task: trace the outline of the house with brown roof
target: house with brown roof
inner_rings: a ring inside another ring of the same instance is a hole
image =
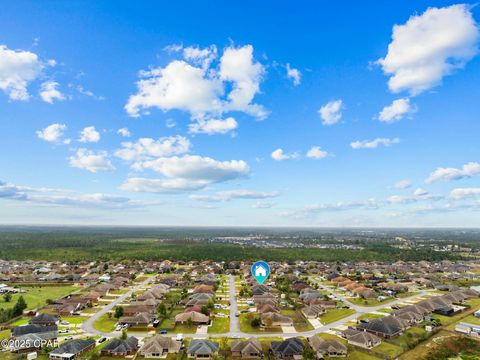
[[[286,326],[293,326],[293,322],[291,318],[287,316],[274,312],[271,312],[267,313],[261,314],[261,322],[263,326],[271,327]]]
[[[231,345],[231,351],[233,357],[240,357],[243,359],[257,359],[263,357],[262,345],[254,336],[245,341],[237,340]]]
[[[347,356],[348,350],[346,346],[337,340],[325,340],[316,335],[308,338],[308,342],[316,354],[317,359],[322,359],[326,356],[333,357],[343,357]]]
[[[310,305],[303,308],[302,308],[301,312],[304,314],[307,319],[315,319],[326,312],[325,308],[323,306],[314,304],[315,305]]]
[[[181,313],[175,316],[175,323],[178,324],[185,324],[190,321],[194,324],[197,325],[202,325],[209,324],[210,320],[209,316],[206,315],[202,313],[193,311],[189,311],[191,312],[187,312]]]
[[[144,327],[148,326],[152,321],[152,316],[148,313],[139,313],[133,316],[127,316],[120,318],[119,322],[127,325],[130,327],[136,327],[134,326]]]
[[[140,350],[139,353],[141,355],[145,358],[163,358],[167,356],[167,354],[177,353],[180,349],[182,345],[181,341],[177,341],[172,338],[168,337],[164,337],[160,335],[156,335],[151,338],[145,341],[145,343]]]
[[[359,331],[355,332],[351,332],[347,337],[347,340],[349,344],[353,345],[367,349],[370,349],[380,344],[381,343],[381,339],[377,336],[371,333],[364,331]]]

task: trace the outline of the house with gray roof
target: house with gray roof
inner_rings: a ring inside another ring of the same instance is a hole
[[[263,355],[262,346],[258,340],[254,336],[245,341],[238,340],[234,342],[231,346],[232,356],[236,357],[240,357],[244,359],[254,359],[261,358]]]
[[[134,354],[138,348],[138,338],[131,336],[126,339],[113,339],[108,342],[101,350],[101,354],[105,356],[119,357],[123,357]]]
[[[282,341],[272,341],[271,346],[271,351],[277,359],[302,359],[303,352],[304,350],[304,346],[303,341],[298,338],[290,338]]]
[[[210,359],[217,355],[219,350],[219,343],[201,339],[195,339],[190,342],[187,352],[188,356],[197,359]]]
[[[49,353],[49,360],[73,360],[79,358],[83,354],[94,348],[96,344],[95,340],[92,338],[90,338],[85,340],[81,339],[77,339],[65,342],[60,345]]]

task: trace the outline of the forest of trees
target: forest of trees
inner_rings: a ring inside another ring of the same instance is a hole
[[[86,260],[100,260],[131,259],[154,260],[170,259],[179,260],[216,260],[230,261],[237,260],[242,261],[262,258],[268,261],[288,261],[303,260],[332,261],[403,261],[456,259],[460,256],[449,252],[436,252],[427,248],[404,250],[392,247],[390,243],[383,240],[369,241],[362,244],[363,249],[346,249],[296,248],[287,247],[279,248],[263,248],[220,243],[203,240],[190,240],[186,234],[193,231],[176,230],[167,232],[169,237],[158,236],[152,231],[108,231],[104,230],[92,231],[81,230],[69,231],[65,230],[21,231],[0,231],[0,259],[15,260],[33,259],[73,261]],[[207,234],[206,230],[202,230],[202,236]]]

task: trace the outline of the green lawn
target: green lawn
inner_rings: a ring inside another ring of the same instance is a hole
[[[98,319],[93,323],[94,328],[99,331],[106,332],[112,332],[115,328],[117,321],[115,318],[109,318],[107,314],[104,314]]]
[[[213,321],[212,325],[208,327],[208,333],[217,334],[227,333],[229,330],[229,318],[220,318],[216,317]]]
[[[480,325],[480,318],[478,318],[473,315],[470,315],[460,321],[468,323],[472,324],[479,325]]]
[[[388,298],[384,300],[380,301],[379,301],[375,299],[365,299],[359,298],[355,297],[357,298],[348,298],[347,300],[356,305],[363,306],[376,306],[388,303],[396,299],[393,298]]]
[[[14,306],[20,296],[23,296],[27,304],[27,309],[35,309],[46,305],[46,300],[50,299],[54,300],[65,296],[69,294],[78,289],[78,287],[72,286],[45,286],[19,286],[19,288],[27,291],[27,293],[21,294],[13,294],[10,302],[6,303],[2,297],[0,297],[0,308],[6,309],[11,308]]]
[[[402,354],[404,351],[402,347],[383,341],[382,341],[380,345],[376,346],[374,349],[375,352],[381,353],[386,355],[393,359]]]
[[[412,296],[417,295],[420,293],[418,292],[403,292],[405,293],[400,293],[395,297],[400,298],[404,298]]]
[[[358,320],[371,320],[384,317],[386,314],[385,315],[375,314],[371,313],[373,314],[364,314],[358,317]]]
[[[80,324],[87,320],[89,318],[86,316],[69,316],[65,317],[62,317],[61,320],[66,321],[67,321],[71,324]]]
[[[322,315],[321,315],[319,319],[322,324],[328,324],[336,321],[355,313],[355,310],[351,309],[340,309],[334,308],[336,309],[328,309],[326,313]]]

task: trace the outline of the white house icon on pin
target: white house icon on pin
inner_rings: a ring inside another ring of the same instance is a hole
[[[266,277],[267,270],[262,265],[258,265],[255,270],[255,276],[258,277]]]

